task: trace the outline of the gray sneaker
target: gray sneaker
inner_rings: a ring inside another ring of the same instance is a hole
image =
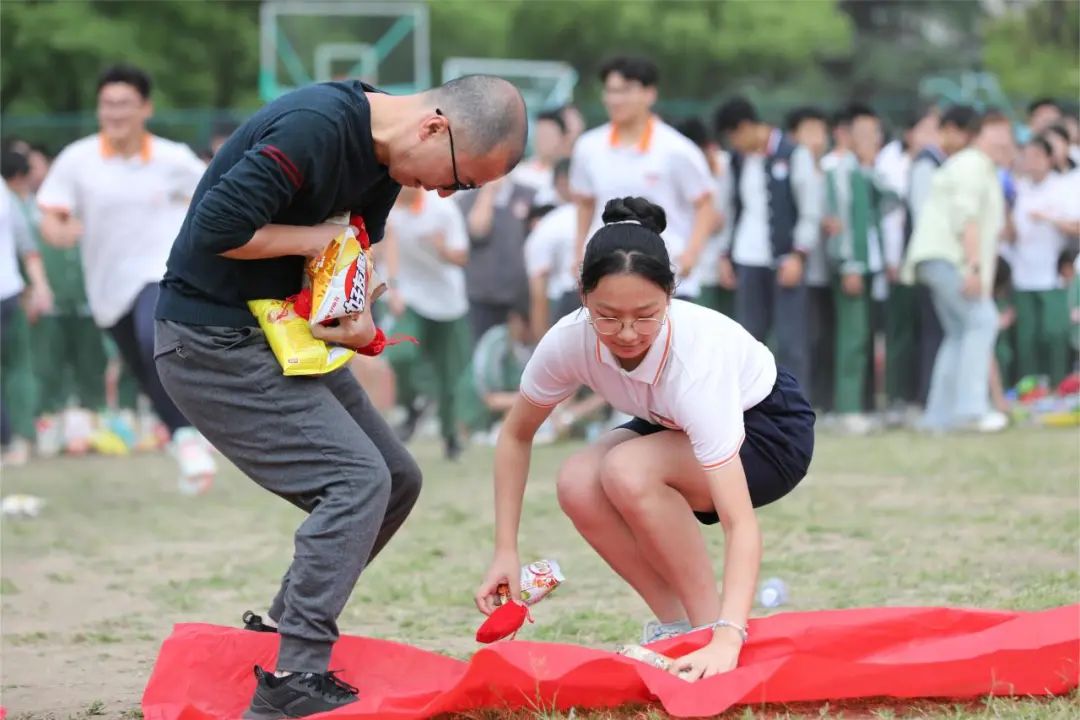
[[[677,621],[672,623],[662,623],[656,620],[650,620],[645,623],[643,627],[642,640],[643,645],[671,638],[688,632],[692,629],[690,623],[686,620]]]

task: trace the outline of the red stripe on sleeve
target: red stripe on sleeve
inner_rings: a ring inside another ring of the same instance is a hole
[[[260,154],[270,158],[280,167],[290,181],[296,188],[300,188],[303,184],[303,177],[292,161],[277,147],[270,145],[266,145],[260,150]]]

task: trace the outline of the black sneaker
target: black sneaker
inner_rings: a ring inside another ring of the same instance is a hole
[[[273,626],[264,624],[261,616],[250,611],[246,611],[242,616],[242,620],[244,624],[244,629],[250,631],[258,632],[277,633],[277,628]]]
[[[416,431],[419,422],[426,408],[426,404],[421,401],[417,401],[406,408],[406,418],[401,425],[398,426],[396,433],[398,440],[403,443],[408,443],[412,438]]]
[[[457,461],[463,453],[463,448],[457,437],[452,437],[445,440],[445,458],[450,461]]]
[[[255,665],[254,672],[258,682],[250,707],[243,716],[243,720],[279,720],[285,718],[298,718],[329,711],[358,701],[358,689],[337,678],[334,671],[321,674],[311,673],[296,673],[283,677],[277,677]]]

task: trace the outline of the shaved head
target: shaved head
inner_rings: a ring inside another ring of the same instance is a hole
[[[507,155],[507,171],[515,167],[524,154],[527,140],[528,126],[525,102],[519,90],[511,83],[501,78],[488,75],[467,75],[450,81],[426,93],[447,118],[454,133],[454,139],[462,153],[475,158],[497,153]]]

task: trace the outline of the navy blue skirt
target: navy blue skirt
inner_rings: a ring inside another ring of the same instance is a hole
[[[739,454],[746,477],[753,506],[759,507],[772,503],[789,493],[806,475],[813,455],[815,414],[794,377],[783,368],[778,368],[776,382],[767,398],[744,412],[745,439]],[[643,436],[669,429],[639,418],[634,418],[620,426]],[[720,520],[715,512],[694,512],[702,524],[715,524]]]

